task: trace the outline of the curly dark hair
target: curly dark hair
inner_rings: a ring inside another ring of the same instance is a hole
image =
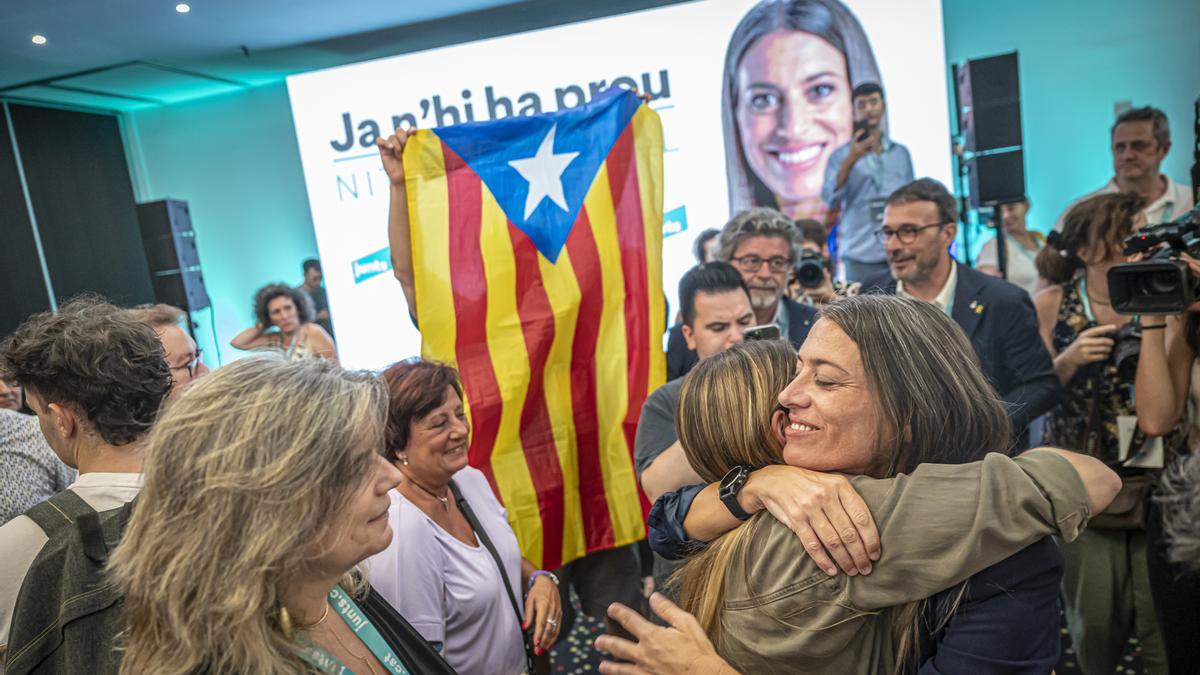
[[[268,305],[274,299],[285,296],[291,299],[297,310],[298,318],[301,324],[311,323],[315,318],[316,313],[310,296],[303,290],[279,283],[273,283],[263,287],[256,292],[254,299],[254,312],[256,320],[265,328],[274,325],[269,316]]]
[[[34,392],[45,402],[69,406],[82,415],[106,443],[118,446],[138,440],[151,428],[173,383],[163,348],[153,329],[97,296],[82,296],[63,304],[57,313],[44,312],[30,317],[0,344],[0,368],[12,374],[22,386]]]

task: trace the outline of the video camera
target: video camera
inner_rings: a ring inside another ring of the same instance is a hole
[[[1148,252],[1164,244],[1168,244],[1144,261],[1116,265],[1108,271],[1109,292],[1114,310],[1124,314],[1168,315],[1181,313],[1200,296],[1200,281],[1183,262],[1169,260],[1171,256],[1184,252],[1194,257],[1200,257],[1200,208],[1196,208],[1171,222],[1143,227],[1125,240],[1124,254],[1129,255],[1139,252]]]

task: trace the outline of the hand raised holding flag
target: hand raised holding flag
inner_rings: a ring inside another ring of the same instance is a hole
[[[391,185],[388,227],[388,236],[393,273],[401,285],[412,320],[416,323],[417,312],[407,195],[403,162],[403,150],[409,138],[416,132],[415,128],[410,129],[396,128],[394,134],[386,138],[380,138],[376,141],[383,167],[388,176]]]
[[[376,140],[376,144],[380,151],[381,161],[392,185],[404,188],[404,171],[402,159],[403,150],[410,136],[416,133],[416,128],[407,129],[397,127],[393,134],[386,138],[381,137]]]

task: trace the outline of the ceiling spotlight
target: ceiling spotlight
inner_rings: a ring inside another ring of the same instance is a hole
[[[189,4],[185,3],[180,3],[175,6],[175,9],[177,12],[182,14],[190,12],[191,8]]]
[[[36,45],[44,45],[47,41],[46,37],[40,34],[34,34],[31,39],[32,43]]]

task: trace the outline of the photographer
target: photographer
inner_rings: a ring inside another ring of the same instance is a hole
[[[1066,617],[1082,670],[1087,673],[1113,673],[1130,636],[1139,639],[1148,672],[1166,672],[1165,649],[1155,618],[1147,565],[1146,505],[1156,469],[1123,467],[1124,460],[1161,442],[1168,453],[1177,435],[1154,439],[1143,433],[1130,433],[1138,421],[1133,388],[1137,369],[1137,325],[1130,316],[1118,314],[1111,305],[1107,272],[1126,259],[1122,252],[1124,239],[1145,222],[1145,198],[1129,192],[1095,196],[1081,202],[1067,213],[1062,233],[1053,233],[1037,258],[1038,273],[1052,284],[1034,297],[1042,336],[1050,350],[1065,393],[1062,403],[1048,415],[1043,443],[1089,454],[1118,469],[1124,484],[1116,506],[1094,520],[1079,539],[1062,547],[1066,562],[1064,588]]]
[[[1190,453],[1200,452],[1200,348],[1200,303],[1193,303],[1183,314],[1172,316],[1147,316],[1142,318],[1142,333],[1134,391],[1138,406],[1138,426],[1147,435],[1161,435],[1172,431],[1181,419],[1185,419]],[[1148,524],[1149,553],[1148,568],[1157,617],[1164,637],[1171,672],[1182,672],[1190,664],[1200,663],[1200,646],[1194,638],[1200,634],[1200,620],[1195,609],[1200,603],[1200,571],[1188,571],[1185,565],[1169,562],[1167,554],[1167,538],[1163,534],[1164,525],[1158,499],[1166,499],[1168,506],[1173,502],[1181,506],[1200,503],[1194,495],[1200,484],[1181,486],[1182,493],[1157,498],[1152,506]],[[1188,265],[1193,280],[1200,279],[1200,261],[1182,252],[1178,258]],[[1190,466],[1199,466],[1200,455],[1190,457]]]
[[[819,309],[836,298],[857,295],[861,287],[861,283],[855,282],[846,283],[834,279],[831,272],[826,230],[822,224],[814,219],[797,220],[795,224],[800,234],[800,259],[795,263],[792,277],[788,290],[790,297],[796,301]]]
[[[830,208],[841,208],[837,251],[845,269],[845,279],[862,283],[888,271],[885,253],[874,233],[882,224],[882,216],[887,197],[896,189],[914,180],[914,173],[910,154],[906,147],[893,141],[885,132],[883,125],[886,109],[883,91],[878,83],[868,82],[855,87],[852,95],[855,123],[852,140],[833,152],[826,167],[822,196]]]

